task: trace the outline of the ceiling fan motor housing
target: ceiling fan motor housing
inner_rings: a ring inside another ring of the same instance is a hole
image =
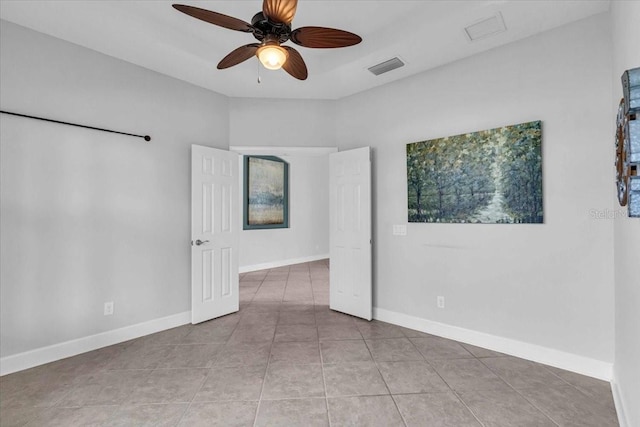
[[[253,34],[256,39],[262,42],[266,39],[283,43],[290,39],[291,29],[290,25],[283,23],[275,23],[270,21],[264,16],[263,12],[257,12],[252,19],[251,23],[254,28]]]

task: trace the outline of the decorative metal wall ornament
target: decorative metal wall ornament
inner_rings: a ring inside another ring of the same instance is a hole
[[[638,115],[640,111],[640,67],[625,71],[622,76],[623,96],[618,109],[616,136],[616,180],[618,200],[621,206],[628,206],[628,217],[640,217],[640,177],[637,172],[640,167],[640,119]]]

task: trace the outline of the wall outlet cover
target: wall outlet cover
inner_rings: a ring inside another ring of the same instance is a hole
[[[114,311],[114,304],[111,300],[111,302],[105,302],[104,305],[104,314],[105,316],[109,315],[113,315]]]
[[[393,225],[393,235],[402,236],[406,236],[407,234],[407,226],[403,224],[401,225]]]

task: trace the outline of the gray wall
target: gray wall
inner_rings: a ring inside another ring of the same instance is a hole
[[[572,353],[613,363],[613,249],[612,222],[594,219],[592,212],[612,209],[611,84],[609,16],[601,15],[338,101],[337,145],[341,150],[366,145],[373,146],[374,242],[374,305],[379,308]],[[407,203],[405,149],[407,143],[534,120],[543,121],[544,225],[499,225],[409,224],[407,236],[392,236],[392,225],[407,223]],[[436,309],[437,295],[446,297],[446,309]]]
[[[1,356],[6,356],[190,310],[190,146],[196,144],[228,148],[229,128],[228,101],[226,97],[54,38],[2,21],[0,55],[1,109],[153,136],[150,145],[139,139],[1,115],[1,311]],[[115,301],[115,315],[103,317],[103,302]]]
[[[626,216],[626,208],[616,207],[618,212],[623,212],[615,218],[615,311],[616,317],[614,381],[618,386],[629,426],[640,425],[640,348],[640,219],[631,219]],[[640,67],[640,24],[640,2],[612,2],[611,8],[613,44],[613,97],[610,123],[613,125],[618,103],[622,95],[620,77],[625,69]]]
[[[336,101],[316,100],[260,99],[252,98],[231,98],[230,103],[230,145],[237,146],[332,147],[336,147]]]
[[[230,146],[256,147],[256,151],[250,149],[242,151],[282,157],[290,163],[290,228],[284,229],[242,231],[240,239],[240,270],[253,269],[261,264],[280,263],[302,258],[323,256],[329,253],[329,228],[328,205],[329,196],[328,177],[328,157],[301,147],[336,147],[335,124],[336,110],[334,101],[314,100],[292,100],[237,98],[230,100]],[[286,147],[291,149],[263,151],[262,147]]]

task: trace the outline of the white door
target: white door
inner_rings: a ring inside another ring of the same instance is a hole
[[[239,199],[238,154],[202,146],[192,145],[192,324],[198,323],[238,311],[239,307],[239,284],[238,261],[239,231]]]
[[[372,318],[372,280],[371,251],[371,187],[370,178],[371,174],[370,147],[356,149],[330,154],[330,308],[345,313],[369,320]]]

